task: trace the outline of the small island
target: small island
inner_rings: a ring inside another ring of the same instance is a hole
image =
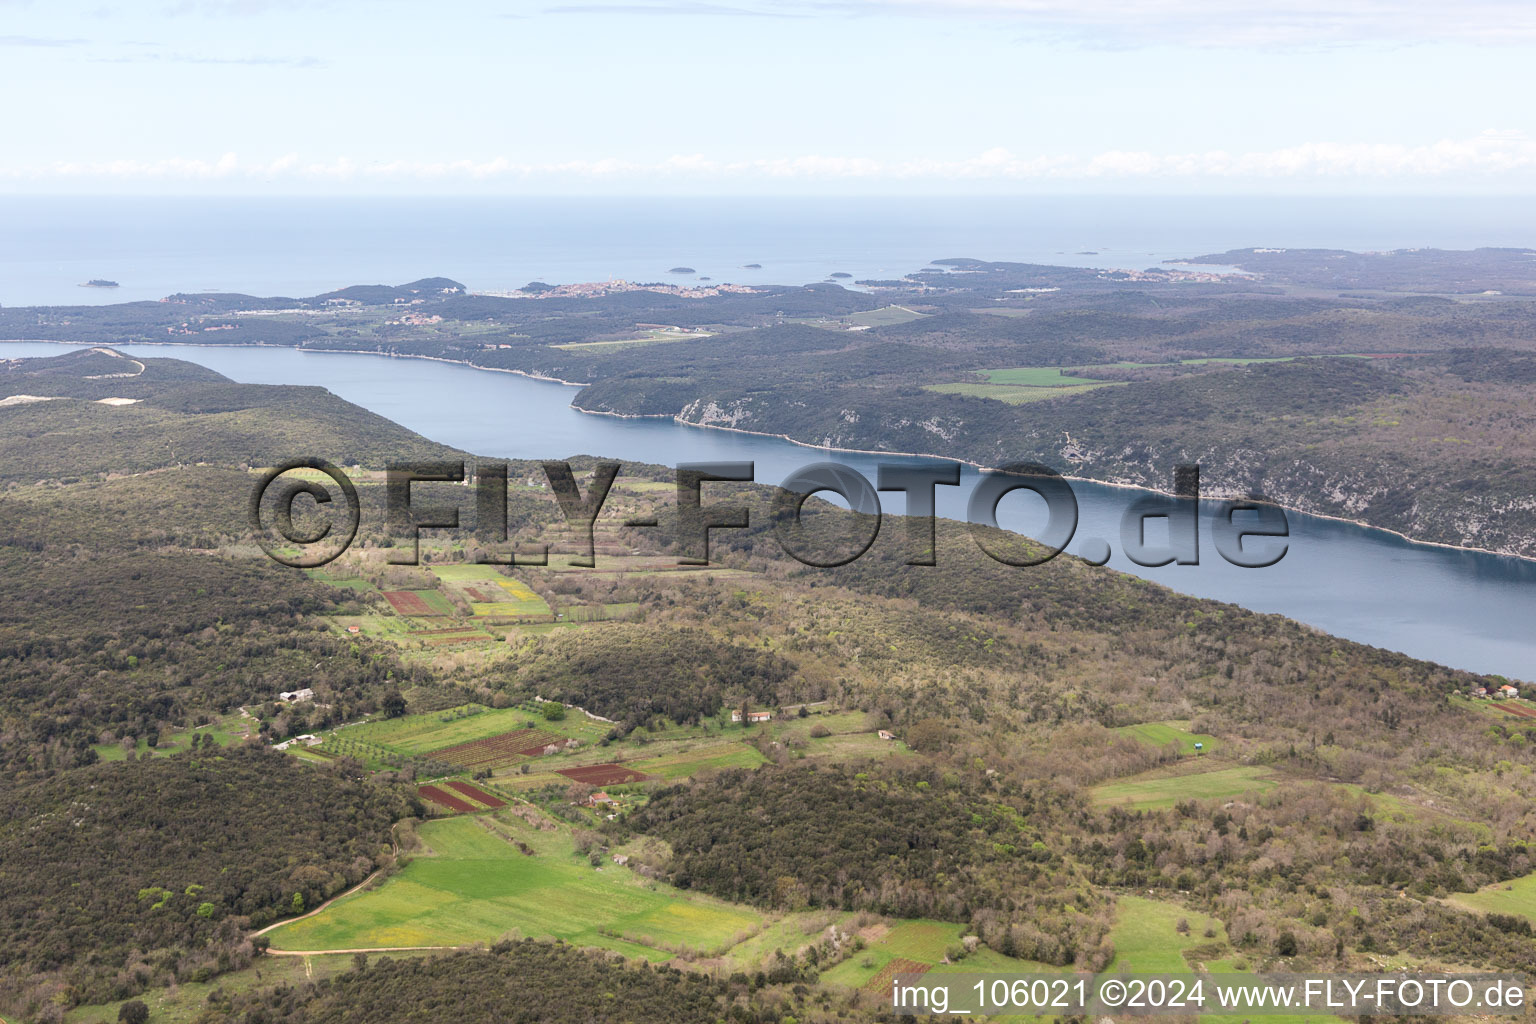
[[[683,266],[678,267],[674,267],[669,270],[669,273],[676,274],[696,274],[695,268]]]
[[[833,279],[847,279],[853,276],[851,273],[843,272],[833,272],[828,276]]]
[[[79,286],[94,288],[116,288],[121,287],[117,281],[104,279],[92,279]]]
[[[762,265],[758,263],[751,263],[743,265],[742,269],[757,270],[762,269]]]

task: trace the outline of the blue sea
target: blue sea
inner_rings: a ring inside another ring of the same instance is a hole
[[[507,290],[535,279],[558,283],[609,278],[807,283],[839,271],[861,277],[893,277],[953,256],[1139,269],[1169,259],[1251,246],[1352,248],[1526,246],[1536,243],[1536,204],[1496,200],[1021,199],[1017,200],[573,200],[65,199],[41,201],[0,198],[0,303],[8,305],[123,301],[205,290],[304,296],[355,283],[400,283],[425,276],[448,275],[478,290]],[[1290,553],[1272,570],[1239,570],[1209,556],[1199,566],[1144,570],[1117,553],[1110,564],[1188,593],[1287,615],[1342,636],[1466,668],[1529,678],[1536,659],[1536,562],[1421,545],[1353,525],[1293,515]],[[443,442],[494,457],[556,458],[582,452],[650,463],[742,458],[756,461],[761,482],[776,482],[794,468],[828,456],[873,476],[873,457],[809,449],[776,439],[692,428],[667,420],[630,420],[584,415],[569,407],[577,388],[439,363],[285,350],[153,346],[126,350],[189,359],[250,383],[314,383]],[[1113,537],[1124,505],[1138,493],[1081,483],[1082,537]],[[56,354],[58,345],[0,343],[0,357]],[[1027,508],[1004,509],[1004,525],[1030,534],[1036,524]],[[963,497],[940,488],[941,515],[964,517]],[[122,287],[108,292],[77,286],[91,277],[116,279]],[[694,276],[668,274],[675,266],[693,267]]]
[[[0,303],[7,306],[156,300],[174,292],[234,291],[260,295],[306,296],[355,283],[401,283],[427,276],[450,276],[476,290],[510,290],[534,280],[558,283],[609,279],[804,284],[840,271],[861,279],[899,277],[940,258],[955,257],[1140,269],[1171,259],[1252,246],[1351,248],[1526,246],[1536,244],[1536,204],[1517,199],[1124,197],[747,199],[529,198],[308,198],[0,197]],[[81,288],[93,277],[118,281],[117,289]],[[695,275],[669,274],[674,267],[690,267]]]

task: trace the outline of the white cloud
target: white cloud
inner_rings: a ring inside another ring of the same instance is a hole
[[[1019,154],[1000,147],[956,159],[925,157],[895,160],[832,154],[722,159],[698,153],[678,154],[658,161],[614,157],[538,163],[499,157],[483,159],[364,161],[344,156],[320,161],[289,153],[269,160],[245,160],[230,152],[215,158],[168,158],[157,160],[68,161],[39,165],[0,166],[0,181],[152,181],[415,182],[549,182],[563,179],[721,181],[750,185],[771,180],[922,182],[963,181],[1047,182],[1354,181],[1473,181],[1491,178],[1527,177],[1536,185],[1536,141],[1519,131],[1490,130],[1474,137],[1421,144],[1312,142],[1282,148],[1243,152],[1219,150],[1162,153],[1116,149],[1089,155]]]
[[[1493,44],[1536,42],[1536,7],[1527,0],[1467,0],[1453,5],[1431,0],[1123,0],[777,0],[767,6],[785,9],[813,9],[859,14],[908,14],[941,17],[982,17],[1014,20],[1028,32],[1073,38],[1090,45],[1122,47],[1166,43],[1218,46],[1296,47],[1339,44],[1468,41]]]

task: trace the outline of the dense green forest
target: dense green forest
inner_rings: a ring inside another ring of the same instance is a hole
[[[437,1024],[446,1013],[464,1024],[504,1024],[523,1021],[544,1024],[590,1024],[595,1021],[621,1020],[635,1024],[778,1024],[794,1015],[752,998],[746,986],[714,981],[703,975],[666,968],[623,966],[609,957],[562,946],[523,941],[498,945],[489,951],[457,954],[431,959],[392,959],[387,956],[321,984],[218,996],[197,1020],[197,1024],[321,1024],[363,1024],[384,1020],[406,1024]]]
[[[717,711],[725,703],[739,704],[744,698],[756,705],[812,699],[821,695],[795,692],[794,665],[781,656],[719,641],[701,629],[667,630],[616,622],[598,634],[554,634],[528,646],[511,667],[518,685],[550,699],[581,706],[630,726],[661,716],[677,722],[694,722]]]
[[[1040,803],[1055,798],[1043,789],[1007,802],[978,789],[975,776],[947,775],[931,768],[903,772],[856,765],[843,768],[771,768],[723,773],[705,782],[660,790],[625,826],[664,838],[673,852],[665,868],[672,883],[755,904],[788,909],[827,906],[904,916],[963,921],[995,939],[1001,953],[1059,965],[1082,963],[1096,969],[1107,966],[1113,951],[1102,947],[1108,926],[1105,904],[1079,888],[1071,863],[1051,854],[1038,823],[1052,816]]]
[[[249,964],[255,952],[246,930],[322,902],[390,860],[390,824],[411,809],[401,792],[374,781],[304,766],[273,752],[200,744],[179,755],[64,770],[38,781],[0,788],[0,975],[22,1008],[126,998],[170,980],[200,979]]]

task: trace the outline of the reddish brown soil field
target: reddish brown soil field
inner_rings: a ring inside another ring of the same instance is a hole
[[[418,795],[424,799],[460,813],[471,813],[481,809],[433,785],[418,786]]]
[[[1494,707],[1511,714],[1522,717],[1536,717],[1536,709],[1522,704],[1504,703],[1494,703]]]
[[[468,783],[458,780],[448,780],[447,785],[462,795],[493,809],[507,806],[504,801]]]
[[[430,752],[427,756],[441,762],[464,768],[494,768],[512,764],[524,757],[540,755],[547,744],[564,742],[564,737],[552,732],[534,729],[522,729],[453,746]]]
[[[650,777],[643,773],[614,763],[608,763],[556,770],[557,772],[579,783],[596,786],[604,786],[643,781]]]
[[[896,956],[890,961],[873,977],[864,986],[864,990],[876,992],[889,992],[897,974],[926,973],[931,969],[929,964]]]
[[[389,591],[382,594],[398,614],[409,616],[430,616],[432,612],[430,608],[421,597],[408,591]]]

